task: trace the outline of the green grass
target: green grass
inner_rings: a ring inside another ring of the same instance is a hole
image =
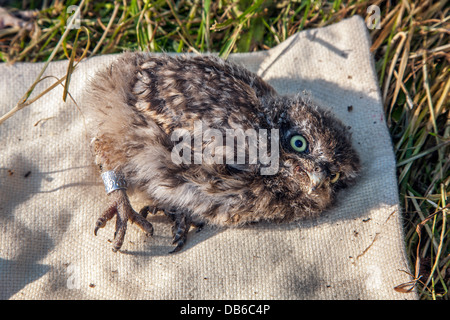
[[[218,52],[224,59],[232,52],[247,52],[269,49],[300,30],[325,26],[357,14],[365,17],[368,5],[377,4],[381,9],[381,29],[372,30],[372,50],[383,96],[386,119],[393,140],[397,162],[398,181],[405,226],[407,254],[415,268],[416,285],[422,299],[449,299],[450,273],[450,245],[448,213],[447,205],[450,179],[449,174],[450,159],[448,150],[450,131],[449,121],[450,61],[450,21],[449,8],[445,1],[362,1],[337,1],[201,0],[180,1],[168,0],[146,1],[141,0],[123,1],[85,1],[81,9],[81,28],[78,33],[74,30],[66,33],[66,37],[60,42],[70,15],[66,12],[69,5],[77,5],[81,1],[16,1],[11,5],[21,10],[22,2],[28,3],[26,9],[39,9],[32,31],[16,28],[0,30],[0,59],[9,63],[26,61],[32,62],[68,59],[75,65],[80,57],[121,52],[126,49],[160,52]],[[28,93],[18,104],[10,115],[29,104]]]

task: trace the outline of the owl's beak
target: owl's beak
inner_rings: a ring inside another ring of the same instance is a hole
[[[309,190],[308,192],[309,194],[314,191],[321,187],[326,179],[328,178],[328,176],[325,170],[314,170],[310,172],[310,171],[302,169],[300,166],[296,166],[294,170],[299,173],[304,174],[306,173],[310,181]]]
[[[324,170],[317,172],[316,171],[312,172],[306,172],[310,180],[310,193],[321,187],[327,177],[327,176]]]

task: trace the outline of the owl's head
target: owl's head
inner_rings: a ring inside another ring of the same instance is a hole
[[[311,199],[323,208],[328,206],[332,201],[336,192],[354,182],[360,170],[360,161],[358,155],[352,146],[351,134],[346,126],[329,112],[313,105],[308,98],[300,96],[294,98],[279,98],[271,103],[272,109],[278,112],[271,112],[272,120],[279,127],[280,147],[279,172],[276,179],[280,189],[284,189],[285,196],[292,198],[301,197]]]

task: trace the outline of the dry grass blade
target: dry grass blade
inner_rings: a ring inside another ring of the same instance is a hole
[[[422,276],[420,274],[420,256],[419,251],[421,239],[421,230],[424,225],[436,215],[442,212],[444,217],[447,215],[446,211],[450,206],[449,204],[444,207],[430,215],[417,225],[416,230],[419,239],[416,252],[416,257],[415,270],[414,279],[408,282],[399,285],[393,288],[398,292],[407,293],[412,291],[420,280]],[[425,288],[430,280],[430,279],[424,284]],[[431,279],[431,273],[430,276]]]
[[[408,61],[408,58],[410,50],[411,41],[414,33],[413,32],[413,27],[410,27],[404,48],[401,60],[400,61],[399,69],[398,74],[396,77],[396,85],[394,91],[390,108],[392,110],[393,107],[397,99],[400,88],[403,84],[403,80]],[[391,112],[388,112],[389,116],[391,115]]]
[[[439,133],[438,132],[436,123],[436,119],[432,100],[430,90],[428,76],[427,60],[427,56],[425,52],[423,52],[423,73],[424,77],[423,78],[425,91],[429,108],[431,124],[432,124],[434,131],[435,134]]]
[[[417,247],[416,255],[415,272],[415,280],[419,280],[420,266],[420,256],[419,252],[421,239],[421,230],[424,225],[438,214],[442,212],[444,221],[445,223],[445,218],[447,214],[447,210],[450,206],[450,204],[449,204],[444,207],[430,215],[417,225],[416,230],[419,239]],[[437,260],[436,262],[433,266],[433,268],[427,281],[424,285],[425,287],[426,288],[431,278],[436,266]],[[437,252],[438,256],[442,247],[440,242]]]
[[[386,101],[386,98],[388,90],[390,86],[390,81],[396,65],[399,56],[403,48],[405,42],[407,38],[407,36],[405,32],[400,32],[394,36],[392,40],[392,42],[396,42],[398,37],[401,37],[400,41],[398,45],[394,56],[391,62],[390,68],[388,74],[387,79],[385,82],[385,86],[383,92],[383,101]]]
[[[88,41],[86,47],[83,52],[81,57],[77,60],[80,61],[86,56],[90,45],[89,35],[89,31],[84,27],[83,27],[77,31],[76,37],[74,43],[74,44],[71,55],[69,60],[68,67],[66,75],[66,81],[64,86],[63,99],[65,103],[68,92],[71,76],[75,68],[78,63],[74,65],[74,64],[78,42],[77,42],[79,35],[82,30],[88,35]]]

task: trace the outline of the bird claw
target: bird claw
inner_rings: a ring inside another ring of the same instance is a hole
[[[174,218],[174,224],[172,228],[173,239],[172,244],[176,245],[174,249],[168,253],[175,253],[181,250],[185,243],[187,239],[187,235],[191,226],[191,220],[189,216],[182,212],[175,212],[177,213],[167,212],[173,220]]]
[[[148,206],[145,206],[140,210],[139,215],[143,216],[145,218],[147,217],[149,213],[153,213],[151,214],[154,215],[160,210],[156,207],[147,205]]]
[[[153,236],[153,227],[151,223],[146,220],[144,216],[139,214],[133,210],[126,194],[124,190],[116,190],[111,193],[112,200],[112,204],[97,220],[94,231],[94,235],[97,235],[98,229],[105,227],[106,223],[116,215],[116,229],[114,234],[113,251],[116,252],[122,247],[126,233],[128,220],[136,224],[145,232],[147,236]]]

